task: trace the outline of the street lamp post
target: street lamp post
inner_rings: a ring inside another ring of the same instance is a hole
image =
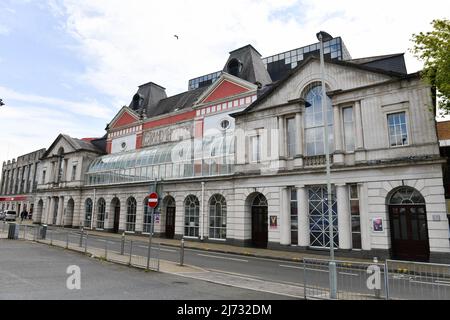
[[[322,108],[324,115],[324,136],[326,164],[327,195],[328,204],[327,206],[328,214],[328,223],[330,243],[330,256],[329,269],[330,291],[330,299],[336,299],[337,293],[337,279],[336,266],[334,254],[334,236],[333,227],[332,204],[331,179],[330,160],[329,148],[328,117],[327,98],[326,94],[325,79],[324,52],[324,42],[333,39],[331,35],[321,30],[317,35],[317,37],[320,42],[320,64],[321,76],[322,98]]]

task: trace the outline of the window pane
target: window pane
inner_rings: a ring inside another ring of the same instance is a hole
[[[399,146],[406,145],[409,143],[408,139],[408,135],[406,121],[406,115],[404,111],[400,113],[390,114],[388,116],[388,123],[389,141],[391,146]]]

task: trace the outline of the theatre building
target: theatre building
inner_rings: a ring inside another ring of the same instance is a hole
[[[446,162],[440,154],[434,115],[428,108],[435,103],[432,89],[420,80],[419,73],[407,74],[403,54],[352,59],[340,37],[325,43],[326,111],[322,107],[320,61],[318,57],[318,43],[265,58],[251,45],[232,51],[222,70],[189,81],[189,91],[168,97],[163,87],[151,82],[140,86],[128,106],[123,107],[108,125],[103,148],[95,145],[103,140],[87,142],[90,146],[74,147],[61,135],[44,155],[35,204],[39,209],[35,222],[145,235],[151,230],[151,217],[146,197],[156,187],[160,197],[160,204],[155,215],[154,232],[161,237],[224,243],[243,246],[326,253],[332,241],[339,255],[450,262],[449,228],[444,194],[442,165]],[[332,222],[328,217],[325,160],[325,147],[331,152]],[[56,172],[76,166],[71,158],[78,158],[74,184]],[[330,226],[334,232],[334,239],[329,238]],[[329,130],[329,137],[324,135],[325,125]],[[325,111],[329,122],[324,124]]]

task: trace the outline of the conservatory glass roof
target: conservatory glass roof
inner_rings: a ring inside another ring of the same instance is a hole
[[[234,161],[234,138],[231,134],[225,137],[214,136],[206,137],[202,140],[185,140],[178,142],[174,142],[133,151],[106,155],[95,159],[91,164],[86,175],[87,185],[91,185],[146,181],[157,179],[176,179],[194,176],[205,176],[231,174]]]

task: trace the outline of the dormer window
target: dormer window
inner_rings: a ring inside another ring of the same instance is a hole
[[[227,66],[228,73],[234,76],[236,76],[238,77],[242,69],[242,64],[239,60],[235,58],[230,60]]]

